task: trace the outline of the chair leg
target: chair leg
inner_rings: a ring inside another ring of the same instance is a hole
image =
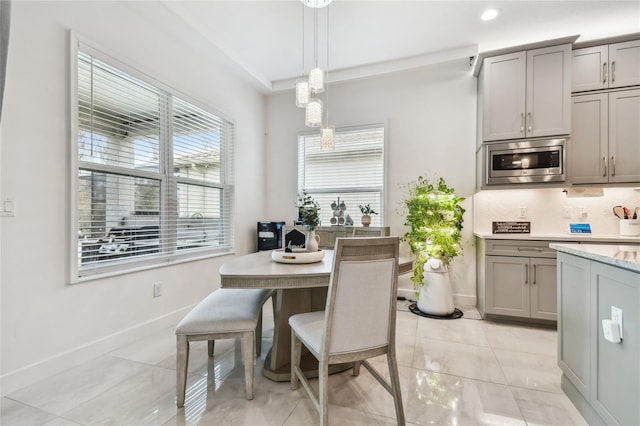
[[[244,364],[245,376],[246,400],[253,400],[253,386],[254,364],[254,343],[255,333],[252,331],[250,332],[243,333],[242,342],[242,351]]]
[[[405,422],[402,399],[400,385],[398,370],[394,352],[391,351],[387,353],[387,361],[390,375],[390,379],[396,414],[397,424],[404,426]]]
[[[319,369],[318,373],[319,381],[318,396],[319,402],[320,426],[329,426],[328,415],[328,364],[323,361],[319,361]]]
[[[260,311],[258,318],[257,325],[255,331],[255,340],[256,356],[260,358],[262,347],[262,324],[263,320],[262,318],[263,314],[263,310],[261,308]]]
[[[292,390],[297,390],[299,384],[297,374],[295,369],[300,367],[301,353],[301,340],[297,339],[294,329],[291,332],[291,346],[292,350],[291,357],[291,361],[290,385]]]
[[[177,407],[181,409],[184,405],[186,392],[186,387],[189,352],[189,344],[188,337],[184,335],[178,335],[176,345],[177,352],[176,363],[176,387]]]
[[[213,357],[214,351],[214,347],[215,341],[213,340],[208,340],[208,355],[209,357]]]

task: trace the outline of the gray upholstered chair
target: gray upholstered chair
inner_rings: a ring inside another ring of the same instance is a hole
[[[242,350],[245,375],[245,383],[246,399],[253,400],[254,346],[255,340],[255,352],[259,355],[261,351],[262,325],[262,308],[265,302],[274,294],[275,290],[265,289],[218,289],[208,296],[191,310],[178,325],[175,332],[177,337],[177,351],[176,368],[177,376],[176,391],[178,407],[183,407],[185,401],[189,348],[190,341],[208,340],[208,356],[213,357],[215,339],[241,338],[242,344]]]
[[[297,314],[288,318],[292,333],[291,388],[296,390],[300,379],[319,413],[321,425],[328,425],[328,365],[354,362],[353,375],[357,377],[361,363],[393,397],[398,425],[405,425],[395,350],[396,299],[399,246],[399,237],[380,237],[375,238],[338,238],[335,245],[333,269],[331,275],[325,311]],[[300,367],[302,343],[319,362],[318,374],[319,382],[317,394],[311,387]],[[386,381],[379,372],[366,360],[386,353],[391,382]]]

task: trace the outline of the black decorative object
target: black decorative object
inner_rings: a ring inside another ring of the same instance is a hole
[[[296,229],[293,229],[285,234],[285,252],[306,251],[306,234]]]

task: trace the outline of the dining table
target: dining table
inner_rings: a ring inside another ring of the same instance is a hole
[[[274,308],[274,330],[272,346],[266,357],[263,372],[264,376],[275,381],[290,381],[291,343],[291,333],[288,321],[290,316],[300,313],[324,310],[333,263],[334,254],[333,250],[323,249],[324,255],[320,261],[309,263],[283,263],[272,260],[272,251],[263,251],[237,256],[221,265],[219,269],[222,288],[261,288],[276,289]],[[317,377],[318,364],[312,354],[307,352],[302,355],[300,367],[307,377]],[[399,273],[403,273],[411,270],[411,260],[399,259]],[[343,371],[351,366],[346,364],[330,365],[329,373]]]

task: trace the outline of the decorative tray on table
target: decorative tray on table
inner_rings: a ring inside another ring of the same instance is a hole
[[[322,249],[315,252],[285,252],[284,249],[272,250],[272,260],[281,263],[313,263],[322,261],[324,257],[325,253]]]

